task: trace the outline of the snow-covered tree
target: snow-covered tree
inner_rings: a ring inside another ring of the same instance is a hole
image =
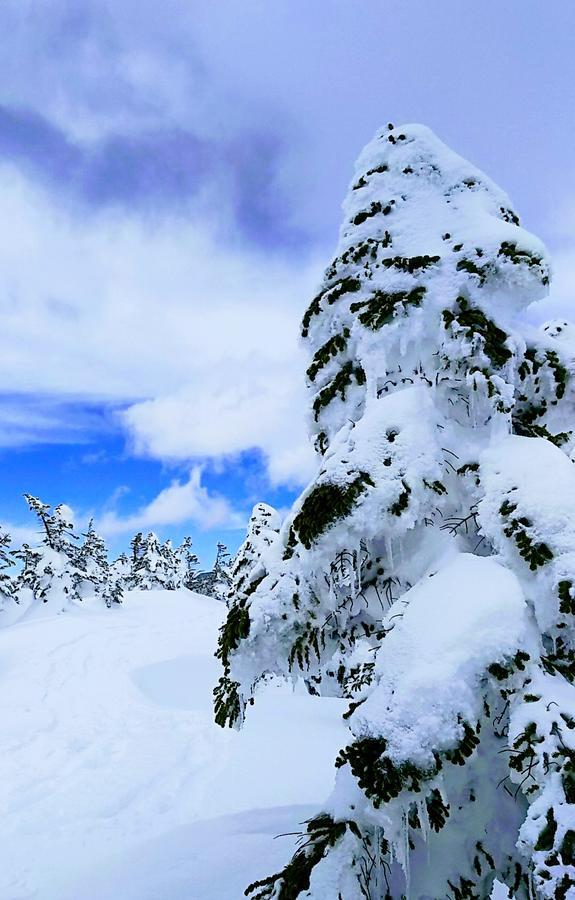
[[[168,539],[160,545],[160,554],[164,561],[164,573],[165,571],[164,584],[166,589],[176,589],[179,585],[180,580],[179,575],[179,561],[170,539]]]
[[[22,546],[11,551],[11,555],[20,563],[20,570],[16,579],[16,588],[19,596],[22,589],[30,591],[32,596],[35,596],[35,590],[38,585],[38,578],[37,569],[42,556],[41,550],[32,548],[27,542],[23,542]]]
[[[87,532],[83,535],[84,541],[78,551],[77,558],[77,566],[80,571],[76,578],[76,592],[80,599],[90,596],[99,596],[109,608],[115,603],[122,603],[122,586],[108,562],[108,552],[103,538],[96,532],[92,518],[89,523]]]
[[[47,504],[29,494],[24,494],[25,498],[31,511],[35,513],[42,527],[40,546],[32,547],[25,543],[21,549],[13,552],[14,557],[21,562],[21,569],[18,580],[18,589],[26,588],[31,591],[34,599],[50,604],[58,611],[64,610],[70,603],[82,600],[77,588],[83,576],[79,561],[79,548],[73,530],[73,525],[69,520],[67,508],[63,505],[58,505],[53,509]]]
[[[200,572],[196,575],[192,583],[192,590],[207,596],[212,596],[220,600],[225,601],[229,591],[231,582],[231,571],[232,561],[227,546],[219,541],[217,547],[216,558],[213,569],[208,571]]]
[[[130,559],[126,553],[123,553],[110,564],[110,578],[111,584],[116,586],[115,590],[121,594],[126,590],[130,590],[131,563]]]
[[[136,535],[132,542],[132,564],[130,582],[132,587],[144,590],[151,590],[158,589],[173,590],[178,580],[177,562],[170,542],[161,545],[156,535],[152,531],[143,539],[141,534]]]
[[[363,150],[346,200],[339,248],[301,324],[309,356],[310,430],[318,455],[318,470],[261,560],[263,576],[238,589],[221,632],[218,653],[225,671],[215,692],[217,721],[238,725],[265,676],[302,677],[314,690],[348,696],[349,743],[338,754],[335,790],[321,813],[309,821],[300,848],[283,871],[262,879],[246,892],[255,900],[355,900],[359,898],[487,898],[497,877],[515,898],[575,898],[575,471],[570,458],[575,395],[559,341],[524,324],[523,310],[548,292],[549,268],[543,245],[521,227],[505,193],[422,126],[387,127]]]
[[[138,532],[132,539],[130,543],[132,568],[136,565],[142,554],[144,546],[144,540],[142,532]]]
[[[142,532],[137,532],[130,542],[129,570],[124,579],[124,587],[129,590],[136,589],[140,587],[138,571],[140,567],[145,544],[144,538]],[[122,563],[122,555],[117,561],[116,568],[119,574],[124,567]]]
[[[15,579],[6,571],[14,565],[13,555],[9,548],[11,544],[11,537],[9,533],[0,531],[0,610],[4,609],[6,606],[18,601]]]
[[[192,549],[192,541],[191,537],[187,536],[175,551],[177,575],[177,586],[185,587],[193,591],[199,562],[198,558]]]
[[[240,595],[247,597],[263,579],[267,573],[265,566],[265,561],[269,555],[271,547],[278,541],[281,522],[278,512],[272,507],[264,503],[259,503],[254,506],[251,515],[246,538],[238,550],[232,562],[230,570],[231,582],[229,592],[229,596],[232,602],[239,602]]]
[[[62,552],[71,558],[77,553],[76,546],[76,538],[73,532],[73,523],[69,521],[67,508],[61,503],[52,510],[50,505],[29,494],[25,494],[24,497],[30,509],[37,517],[42,526],[42,543],[57,552]]]

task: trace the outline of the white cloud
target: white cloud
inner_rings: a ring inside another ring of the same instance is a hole
[[[161,530],[176,526],[192,526],[202,531],[213,529],[245,531],[249,514],[238,510],[225,498],[208,490],[202,482],[204,466],[194,465],[185,480],[174,479],[169,486],[160,491],[152,500],[129,514],[123,515],[117,511],[117,503],[131,491],[125,486],[119,486],[106,501],[101,512],[88,509],[74,508],[68,504],[62,504],[64,516],[73,523],[75,535],[79,538],[84,534],[90,519],[94,519],[96,529],[116,550],[122,546],[115,540],[140,531]],[[9,521],[0,521],[0,531],[10,533],[13,548],[19,547],[25,542],[33,546],[40,544],[44,537],[44,532],[33,513],[29,512],[25,524],[16,524]]]
[[[246,517],[233,509],[225,498],[211,494],[201,482],[203,470],[201,466],[193,466],[187,481],[183,482],[175,480],[149,503],[128,516],[123,517],[114,512],[106,513],[96,521],[96,528],[106,537],[164,526],[190,523],[202,529],[219,528],[237,529],[244,528],[246,524]]]
[[[306,402],[301,375],[303,360],[297,359],[277,362],[260,356],[245,360],[230,360],[225,366],[207,370],[195,382],[169,395],[135,404],[124,414],[124,420],[133,434],[136,450],[167,459],[181,459],[197,457],[218,457],[253,448],[260,448],[267,458],[270,478],[274,483],[303,482],[309,477],[313,469],[313,455],[307,439],[303,414]]]
[[[11,548],[14,549],[21,547],[25,542],[32,546],[36,545],[41,541],[43,534],[43,530],[33,523],[29,525],[22,525],[11,523],[3,520],[0,524],[0,530],[4,533],[9,533],[11,537]]]
[[[86,400],[98,399],[133,404],[124,420],[139,450],[164,458],[222,457],[257,445],[266,455],[273,481],[306,479],[308,471],[301,378],[304,364],[297,348],[297,325],[317,281],[319,266],[284,262],[263,253],[238,249],[195,217],[146,222],[115,211],[82,217],[60,206],[8,165],[0,166],[0,188],[5,226],[0,239],[0,383],[4,391]],[[51,420],[39,416],[37,404],[33,415],[23,408],[13,422],[27,441],[39,429],[46,437]]]

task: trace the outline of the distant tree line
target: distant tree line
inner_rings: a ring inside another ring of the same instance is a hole
[[[23,544],[13,549],[11,535],[0,530],[0,611],[17,605],[28,607],[37,601],[63,609],[86,601],[102,603],[109,608],[122,602],[124,592],[132,590],[173,590],[184,588],[225,600],[230,584],[231,559],[225,544],[218,543],[215,563],[211,570],[201,572],[198,559],[192,549],[192,539],[187,536],[177,548],[168,540],[162,543],[152,531],[146,537],[139,531],[130,542],[130,553],[122,553],[117,559],[111,560],[104,539],[96,530],[91,519],[85,532],[78,536],[64,506],[53,507],[26,493],[25,498],[30,510],[35,514],[41,527],[41,537],[36,545]]]

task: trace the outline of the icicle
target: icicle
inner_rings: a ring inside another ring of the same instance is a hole
[[[406,900],[410,900],[410,859],[409,836],[409,832],[408,813],[406,808],[403,813],[403,853],[404,857],[403,866],[406,884]]]
[[[405,560],[404,542],[401,540],[399,540],[398,546],[399,566],[402,567]]]
[[[360,543],[355,553],[355,557],[356,593],[356,598],[360,594],[362,589],[361,574],[361,543]]]
[[[474,430],[477,426],[477,388],[475,382],[469,396],[469,409],[471,425]]]
[[[376,843],[375,853],[376,867],[376,886],[379,887],[382,885],[382,871],[381,838],[381,829],[379,825],[375,825],[374,839]]]
[[[394,567],[393,543],[393,539],[390,536],[386,535],[385,538],[386,552],[388,559],[390,568],[393,569]]]
[[[423,800],[417,800],[416,804],[418,817],[421,827],[421,831],[424,842],[427,842],[429,831],[429,822],[426,804]]]

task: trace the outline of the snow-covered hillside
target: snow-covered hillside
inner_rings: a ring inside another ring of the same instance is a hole
[[[315,812],[333,785],[333,759],[347,736],[341,717],[346,701],[318,699],[280,684],[269,685],[241,734],[220,729],[213,723],[212,690],[219,671],[213,653],[225,606],[214,600],[184,591],[128,593],[122,608],[90,612],[80,610],[49,618],[25,621],[0,631],[0,757],[3,761],[0,782],[0,900],[239,900],[249,882],[284,865],[294,851],[294,837],[274,838],[281,833],[297,831],[301,822]]]

